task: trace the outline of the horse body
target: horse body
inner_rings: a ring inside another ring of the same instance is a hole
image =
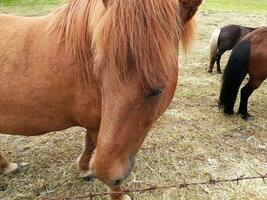
[[[66,107],[62,110],[62,103],[67,103],[72,95],[61,94],[63,98],[58,97],[57,91],[62,91],[67,82],[58,84],[56,81],[61,76],[60,69],[61,66],[63,71],[66,66],[64,62],[57,61],[56,56],[52,57],[52,52],[56,52],[56,43],[52,44],[49,40],[45,39],[47,36],[43,28],[39,28],[46,25],[40,19],[15,17],[1,16],[1,30],[0,37],[6,40],[1,39],[1,58],[0,89],[2,97],[1,99],[0,124],[1,132],[12,134],[39,134],[51,131],[55,128],[59,131],[67,119],[65,118]],[[13,23],[18,26],[17,29],[12,29]],[[59,54],[58,59],[62,58]],[[72,88],[71,83],[68,87]]]
[[[84,147],[83,151],[77,162],[81,177],[86,178],[96,177],[110,187],[112,191],[121,191],[120,184],[129,175],[134,165],[134,159],[148,132],[152,125],[170,104],[175,91],[178,74],[178,52],[180,39],[184,45],[189,45],[193,30],[192,19],[202,1],[198,0],[187,1],[183,0],[179,2],[175,0],[161,1],[156,0],[132,1],[117,0],[113,1],[85,0],[70,0],[55,12],[45,17],[30,18],[0,15],[0,132],[15,135],[25,135],[30,136],[44,134],[48,132],[61,130],[74,126],[80,126],[87,129]],[[6,173],[10,173],[18,169],[18,164],[8,162],[0,153],[0,169]],[[113,194],[112,199],[122,199],[123,194]]]
[[[57,130],[61,130],[77,125],[90,128],[90,124],[95,127],[97,123],[99,127],[100,111],[100,100],[98,96],[99,92],[93,78],[90,76],[90,83],[83,87],[81,81],[76,78],[82,76],[77,73],[82,73],[77,63],[71,61],[65,49],[57,45],[56,35],[45,30],[48,25],[50,16],[41,18],[34,18],[12,17],[5,15],[0,15],[0,39],[0,47],[1,51],[0,86],[1,97],[0,102],[1,107],[0,114],[0,128],[1,132],[12,134],[35,135],[41,134]],[[81,119],[78,113],[88,113],[86,117]],[[12,28],[14,25],[16,29]]]
[[[250,33],[246,36],[235,46],[227,64],[223,77],[222,87],[219,100],[219,106],[223,109],[224,113],[232,115],[234,112],[233,108],[236,100],[239,88],[245,77],[248,73],[250,78],[247,84],[242,88],[241,93],[241,99],[238,113],[240,114],[242,118],[246,120],[250,118],[250,115],[247,108],[248,100],[251,95],[253,91],[257,89],[267,77],[267,48],[267,28],[263,27],[256,30]]]
[[[215,62],[217,63],[217,70],[220,74],[221,72],[220,61],[223,54],[227,51],[232,49],[244,36],[253,31],[257,29],[258,28],[254,28],[236,25],[228,25],[218,29],[216,29],[213,34],[211,39],[210,52],[210,59],[209,72],[212,73]]]
[[[267,63],[266,65],[267,57],[267,53],[266,49],[267,45],[267,27],[264,27],[257,31],[253,34],[248,35],[248,37],[244,38],[245,42],[246,40],[250,41],[252,52],[251,56],[250,57],[250,61],[248,71],[251,78],[256,82],[255,86],[257,87],[261,86],[258,84],[260,83],[267,78]]]

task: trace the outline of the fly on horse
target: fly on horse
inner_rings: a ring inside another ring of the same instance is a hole
[[[162,114],[171,102],[176,86],[178,74],[178,56],[179,42],[182,41],[185,47],[189,45],[191,36],[194,29],[192,20],[202,0],[137,0],[133,1],[117,0],[70,0],[55,12],[43,17],[35,17],[27,18],[0,14],[0,133],[16,135],[34,136],[65,129],[74,126],[80,126],[87,129],[83,152],[77,161],[81,177],[96,177],[110,187],[112,191],[121,191],[120,184],[129,175],[134,165],[135,157],[149,130],[158,117]],[[0,153],[0,169],[7,174],[17,170],[19,165],[8,161]],[[120,194],[110,196],[115,199],[129,198]]]
[[[236,100],[239,88],[246,75],[249,74],[250,78],[247,84],[242,88],[241,93],[241,99],[238,113],[240,114],[242,118],[246,120],[250,118],[247,108],[248,100],[254,90],[258,88],[267,77],[267,27],[263,27],[256,30],[249,34],[235,46],[229,60],[223,75],[223,79],[219,102],[219,106],[223,109],[224,113],[229,114],[229,115],[234,114],[233,108]]]
[[[221,58],[223,54],[227,51],[232,49],[244,36],[253,31],[257,29],[258,28],[254,28],[237,25],[228,25],[216,30],[213,33],[211,38],[210,49],[210,54],[209,73],[212,73],[214,67],[215,61],[217,65],[217,71],[218,73],[222,73],[220,63]]]

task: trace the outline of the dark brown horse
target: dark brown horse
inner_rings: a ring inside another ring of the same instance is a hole
[[[223,109],[224,113],[231,115],[234,114],[233,108],[236,100],[239,88],[246,75],[249,74],[250,78],[248,83],[242,88],[241,93],[241,100],[238,113],[240,114],[243,119],[247,120],[250,116],[247,109],[248,100],[253,91],[258,88],[267,77],[267,27],[263,27],[249,34],[238,43],[234,48],[227,65],[224,73],[223,78],[222,87],[219,100],[219,106]]]
[[[84,149],[78,161],[81,177],[96,177],[110,187],[112,191],[121,191],[120,185],[133,169],[135,157],[147,134],[152,125],[166,109],[172,100],[176,86],[178,74],[178,52],[180,40],[185,45],[189,45],[191,35],[193,28],[191,20],[203,0],[136,0],[132,1],[120,0],[70,0],[55,12],[43,17],[33,17],[29,18],[4,15],[0,15],[0,131],[7,134],[31,136],[44,134],[48,132],[61,130],[74,126],[80,126],[87,129]],[[0,170],[7,174],[18,170],[18,164],[9,162],[0,153]],[[130,197],[121,195],[112,195],[113,199],[128,199]]]
[[[254,28],[237,25],[228,25],[216,30],[213,33],[211,38],[210,49],[210,58],[209,69],[209,73],[212,73],[214,67],[215,61],[217,65],[217,71],[218,73],[222,73],[220,63],[221,58],[223,54],[227,51],[232,49],[244,36],[253,31],[257,29],[258,28]]]

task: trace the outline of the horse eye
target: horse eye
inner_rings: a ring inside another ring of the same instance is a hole
[[[150,91],[150,95],[149,93],[148,97],[149,98],[161,95],[163,91],[164,87],[156,87],[158,88],[154,88]]]

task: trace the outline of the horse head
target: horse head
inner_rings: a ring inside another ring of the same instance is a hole
[[[196,1],[195,6],[193,1],[189,4],[182,2],[182,17],[179,18],[180,23],[177,24],[177,12],[179,8],[178,2],[173,0],[165,1],[152,0],[146,1],[130,1],[118,0],[110,2],[106,0],[103,1],[106,11],[96,24],[94,21],[94,26],[92,44],[95,54],[94,71],[102,97],[102,107],[100,131],[97,142],[96,150],[90,162],[91,174],[111,187],[120,185],[133,169],[135,161],[135,157],[146,136],[152,125],[166,109],[172,100],[176,88],[178,73],[178,57],[179,41],[183,36],[183,30],[179,25],[185,23],[191,19],[201,1]]]

